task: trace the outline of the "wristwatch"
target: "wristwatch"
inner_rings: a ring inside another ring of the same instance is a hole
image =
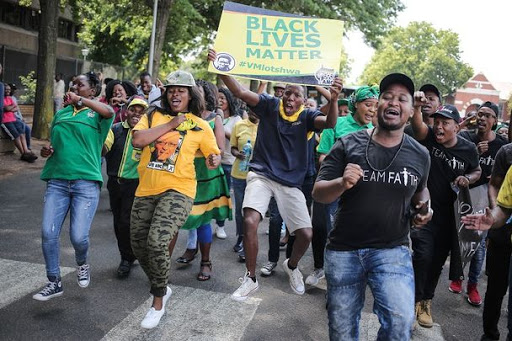
[[[83,106],[83,104],[82,97],[79,97],[79,99],[76,104],[78,105],[76,106]]]

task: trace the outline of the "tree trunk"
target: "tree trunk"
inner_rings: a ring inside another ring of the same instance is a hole
[[[153,61],[153,72],[152,77],[154,82],[158,77],[160,65],[160,61],[164,43],[165,43],[166,31],[170,15],[170,9],[174,1],[175,0],[158,0],[158,9],[156,25],[155,40],[155,47]]]
[[[50,132],[50,125],[53,118],[54,109],[53,94],[53,82],[55,75],[57,51],[57,39],[59,10],[60,0],[40,0],[41,13],[38,40],[37,77],[37,81],[32,134],[36,137],[42,139],[49,138]]]

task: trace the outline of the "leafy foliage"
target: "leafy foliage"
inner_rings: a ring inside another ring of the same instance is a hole
[[[21,103],[26,104],[30,104],[34,103],[36,91],[36,86],[37,82],[34,76],[35,76],[35,71],[31,71],[25,76],[20,75],[19,77],[20,81],[23,86],[24,93],[20,96],[19,101]]]
[[[152,19],[152,0],[119,0],[114,3],[97,0],[67,0],[78,2],[79,16],[83,23],[80,39],[90,48],[90,59],[121,66],[135,66],[140,69],[144,69],[148,59]],[[164,77],[166,72],[182,65],[184,55],[190,60],[203,55],[206,48],[213,39],[222,13],[223,0],[173,0],[170,17],[166,32],[166,37],[161,58],[160,77]],[[390,28],[394,19],[403,6],[400,0],[366,0],[362,2],[358,0],[332,1],[295,0],[269,1],[242,0],[238,2],[248,5],[303,15],[345,20],[347,29],[359,29],[364,33],[366,41],[373,46],[378,46],[380,36]],[[186,62],[187,66],[199,67],[202,74],[207,64],[201,59],[196,62]],[[349,74],[347,55],[343,52],[342,75]]]
[[[435,84],[442,94],[448,94],[466,82],[473,74],[473,69],[461,60],[461,54],[458,34],[448,30],[436,30],[431,24],[424,22],[414,22],[405,27],[399,27],[392,29],[388,35],[384,38],[381,45],[376,51],[370,62],[366,67],[360,79],[361,83],[368,84],[377,83],[387,74],[393,72],[401,72],[410,76],[417,86],[427,83]]]

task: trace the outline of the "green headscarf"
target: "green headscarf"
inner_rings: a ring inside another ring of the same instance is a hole
[[[379,88],[376,84],[372,86],[363,86],[354,91],[349,98],[349,102],[348,104],[349,110],[352,115],[355,113],[356,109],[355,110],[355,105],[357,102],[361,102],[367,99],[372,98],[378,99],[379,95]]]

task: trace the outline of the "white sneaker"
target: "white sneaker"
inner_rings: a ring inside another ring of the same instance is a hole
[[[151,329],[157,326],[165,312],[165,306],[167,302],[170,298],[172,294],[172,291],[170,287],[167,287],[167,289],[166,293],[163,297],[162,308],[161,310],[157,310],[153,307],[152,306],[141,322],[141,327],[147,329]]]
[[[265,276],[269,276],[272,275],[273,270],[277,267],[277,263],[273,262],[267,262],[267,264],[266,264],[260,269],[261,275]]]
[[[313,286],[317,286],[320,280],[326,277],[323,269],[321,268],[317,268],[319,269],[315,269],[307,278],[306,277],[305,284]]]
[[[259,286],[258,281],[254,282],[249,276],[249,272],[246,272],[245,276],[243,278],[239,278],[240,286],[231,296],[232,299],[238,301],[245,301],[249,296],[251,294],[257,290]]]
[[[168,286],[167,285],[167,289],[166,293],[163,297],[163,302],[162,306],[165,308],[167,302],[170,298],[172,294],[172,291],[170,287]]]
[[[147,329],[151,329],[155,327],[159,324],[161,318],[164,314],[165,312],[165,308],[161,307],[163,308],[161,310],[157,310],[156,311],[154,307],[151,307],[148,312],[145,316],[141,323],[141,327]]]
[[[295,293],[299,295],[303,295],[305,291],[305,288],[302,274],[298,268],[292,271],[288,266],[288,263],[289,259],[286,259],[283,263],[284,271],[288,274],[289,278],[289,282],[292,289]]]
[[[88,264],[84,264],[82,265],[77,267],[77,279],[78,285],[82,288],[87,288],[90,283],[90,268]]]
[[[227,237],[227,235],[225,231],[224,227],[222,227],[218,226],[216,230],[216,234],[217,238],[222,239],[226,239]]]

